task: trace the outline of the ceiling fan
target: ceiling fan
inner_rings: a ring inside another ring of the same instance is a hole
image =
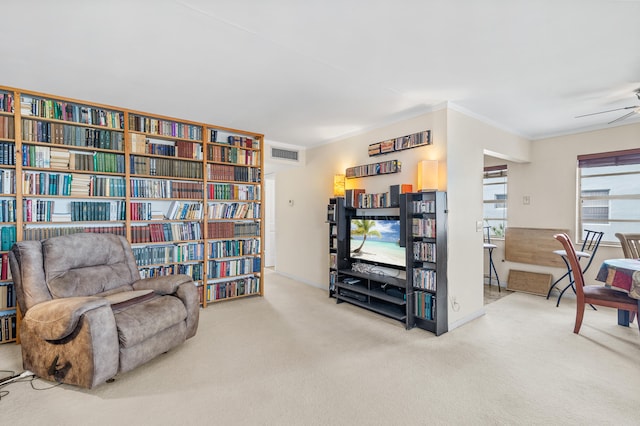
[[[617,111],[626,110],[633,110],[626,114],[614,120],[609,122],[608,124],[612,124],[623,120],[637,113],[640,113],[640,105],[633,105],[635,106],[630,106],[609,110],[577,116],[574,118],[579,118],[589,116],[606,113]],[[635,93],[636,97],[640,100],[640,89],[636,89],[634,93]]]

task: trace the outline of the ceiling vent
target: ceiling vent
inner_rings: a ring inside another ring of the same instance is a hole
[[[298,161],[298,151],[289,150],[285,149],[277,148],[272,147],[271,152],[271,157],[275,159],[282,159],[289,160]]]

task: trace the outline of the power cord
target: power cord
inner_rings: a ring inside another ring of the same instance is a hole
[[[0,401],[4,398],[8,396],[10,392],[7,390],[1,389],[12,383],[29,381],[30,385],[33,390],[47,390],[61,385],[62,383],[59,382],[55,384],[45,387],[36,387],[35,384],[36,380],[42,380],[30,371],[26,370],[19,374],[14,371],[8,370],[0,370],[0,374],[8,373],[9,375],[1,379],[0,380]]]

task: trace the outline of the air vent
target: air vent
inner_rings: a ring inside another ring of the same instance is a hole
[[[271,153],[271,157],[274,158],[290,160],[298,161],[298,151],[295,151],[278,148],[274,148],[272,147]]]

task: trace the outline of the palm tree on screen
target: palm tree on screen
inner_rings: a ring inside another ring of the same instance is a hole
[[[380,237],[381,235],[378,230],[373,229],[376,224],[375,220],[361,219],[363,220],[356,220],[352,221],[352,226],[351,235],[355,236],[362,235],[363,239],[359,247],[354,250],[353,249],[353,253],[359,253],[364,245],[368,235],[371,236],[376,236]],[[355,228],[352,227],[355,225]]]

